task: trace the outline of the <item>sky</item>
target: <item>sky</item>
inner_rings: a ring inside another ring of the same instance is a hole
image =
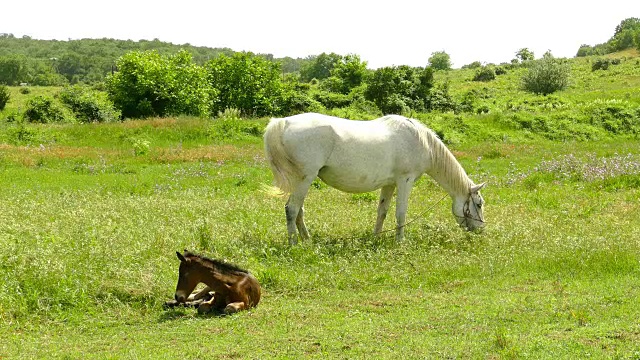
[[[371,69],[395,65],[426,66],[432,53],[444,50],[449,55],[455,68],[477,61],[488,63],[509,62],[520,48],[529,48],[538,58],[549,49],[555,57],[574,57],[581,44],[593,45],[605,42],[613,35],[616,25],[628,17],[640,17],[640,1],[609,0],[605,1],[580,0],[572,1],[558,0],[512,1],[492,0],[423,0],[363,1],[347,0],[299,1],[287,0],[185,0],[181,1],[117,0],[22,0],[4,2],[0,8],[0,33],[10,33],[18,37],[26,35],[36,39],[57,39],[110,38],[126,40],[156,39],[177,44],[229,48],[233,50],[272,54],[276,57],[305,57],[322,53],[357,54]]]

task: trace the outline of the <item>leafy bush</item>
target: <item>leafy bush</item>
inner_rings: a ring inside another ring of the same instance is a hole
[[[69,118],[64,109],[51,98],[44,96],[36,96],[28,100],[24,114],[24,118],[29,122],[46,123],[61,122],[65,121]]]
[[[608,70],[609,66],[612,65],[617,65],[621,63],[620,59],[614,59],[600,58],[593,62],[592,67],[592,71],[601,70]]]
[[[332,92],[320,90],[313,93],[313,99],[321,104],[328,109],[339,108],[349,106],[352,100],[350,96],[339,93]]]
[[[522,78],[522,82],[524,90],[538,94],[546,95],[563,89],[568,85],[570,72],[570,64],[563,60],[554,58],[550,53],[546,53],[541,60],[533,61],[527,71]]]
[[[373,101],[384,114],[396,113],[400,113],[409,109],[417,111],[429,110],[429,95],[433,86],[433,70],[431,67],[423,68],[414,68],[407,66],[399,66],[397,67],[386,67],[377,69],[369,79],[367,88],[364,92],[364,96],[368,101]]]
[[[476,72],[473,78],[473,81],[481,81],[485,82],[489,81],[494,80],[496,76],[496,72],[493,67],[488,66],[484,66],[479,69]]]
[[[4,109],[10,98],[10,95],[8,87],[3,85],[0,85],[0,111]]]
[[[21,87],[19,91],[22,94],[26,95],[31,93],[31,89],[28,87]]]
[[[188,115],[205,116],[209,115],[209,96],[211,92],[207,85],[205,69],[193,63],[191,54],[185,51],[181,51],[172,56],[163,56],[154,51],[141,52],[135,51],[126,54],[119,58],[117,62],[118,71],[107,77],[106,84],[107,90],[111,99],[117,108],[121,111],[123,116],[137,118],[141,117],[175,115],[182,114]]]
[[[427,99],[426,106],[427,110],[432,110],[445,112],[452,111],[457,111],[459,106],[451,96],[449,92],[449,83],[443,83],[438,86],[435,86],[430,92]]]
[[[251,53],[237,53],[232,56],[222,55],[206,64],[206,69],[208,73],[208,85],[212,90],[211,101],[211,113],[215,114],[228,108],[237,108],[244,114],[255,116],[263,116],[283,113],[287,110],[280,107],[284,100],[282,96],[286,95],[278,63],[272,62]]]
[[[482,67],[482,63],[479,61],[475,61],[469,64],[465,65],[464,65],[460,68],[464,69],[475,69],[480,68]]]
[[[60,101],[71,109],[79,122],[111,122],[119,120],[121,113],[115,109],[113,103],[100,93],[79,85],[75,85],[64,89],[59,95]]]

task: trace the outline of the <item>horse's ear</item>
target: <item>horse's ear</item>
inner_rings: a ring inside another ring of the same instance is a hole
[[[486,182],[484,182],[482,183],[477,185],[473,185],[470,190],[471,193],[476,193],[482,189],[486,186]]]
[[[178,259],[182,262],[186,262],[186,261],[185,257],[181,254],[182,253],[176,252]]]

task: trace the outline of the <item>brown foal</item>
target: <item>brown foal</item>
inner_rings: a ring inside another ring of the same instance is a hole
[[[260,300],[261,292],[260,284],[254,276],[247,271],[230,264],[195,254],[186,250],[182,253],[176,252],[177,256],[180,261],[179,276],[174,299],[179,303],[192,303],[201,299],[206,299],[198,305],[198,313],[204,313],[211,311],[221,312],[225,314],[230,314],[256,306]],[[204,283],[207,287],[196,293],[191,294],[199,283]],[[212,298],[207,299],[211,291],[215,292]]]

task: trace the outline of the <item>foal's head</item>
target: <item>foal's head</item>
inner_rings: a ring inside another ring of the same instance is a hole
[[[176,252],[177,256],[180,261],[179,276],[175,294],[175,300],[179,302],[185,302],[197,285],[201,282],[202,276],[202,267],[198,262],[197,256],[185,250],[183,254]]]
[[[453,204],[453,213],[460,226],[470,230],[482,229],[485,225],[483,214],[484,201],[480,193],[480,190],[485,187],[486,183],[471,186],[468,197],[464,198],[456,199]]]

